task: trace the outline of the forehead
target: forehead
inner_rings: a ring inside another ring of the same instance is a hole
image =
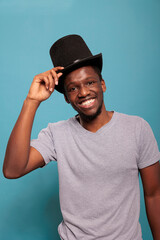
[[[66,85],[70,83],[71,82],[75,82],[79,81],[84,80],[91,77],[92,78],[96,78],[96,79],[98,78],[98,74],[97,74],[92,66],[86,66],[79,68],[75,70],[68,74],[67,75],[65,78],[64,83],[64,85]]]

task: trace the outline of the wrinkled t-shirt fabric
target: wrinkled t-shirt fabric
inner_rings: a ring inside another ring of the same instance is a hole
[[[39,134],[37,139],[31,141],[31,146],[37,149],[43,157],[46,164],[52,161],[57,161],[59,180],[60,207],[62,212],[63,220],[58,227],[58,231],[61,239],[66,240],[142,240],[141,226],[139,222],[140,204],[139,170],[155,163],[160,160],[160,154],[156,140],[149,124],[142,118],[125,114],[114,112],[112,119],[95,133],[89,131],[82,127],[75,117],[55,123],[49,123],[47,128],[42,130]]]

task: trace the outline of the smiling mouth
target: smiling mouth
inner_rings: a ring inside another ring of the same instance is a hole
[[[85,101],[84,101],[80,103],[79,102],[79,106],[83,107],[84,108],[88,108],[94,105],[95,101],[95,99],[90,99]]]

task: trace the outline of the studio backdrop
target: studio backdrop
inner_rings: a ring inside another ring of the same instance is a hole
[[[102,73],[107,89],[104,97],[107,110],[112,110],[133,115],[137,115],[148,121],[151,126],[160,148],[160,99],[159,95],[160,81],[160,0],[83,0],[79,1],[73,0],[0,0],[0,69],[1,83],[0,106],[0,166],[1,170],[0,175],[0,240],[55,240],[59,239],[57,228],[62,219],[59,202],[57,163],[51,163],[44,168],[35,171],[19,179],[13,180],[5,179],[2,172],[3,161],[8,139],[19,114],[34,76],[39,73],[46,71],[53,67],[49,55],[49,50],[52,44],[59,38],[69,34],[78,34],[83,37],[94,55],[103,52],[103,69]],[[36,138],[40,130],[46,127],[49,123],[70,118],[76,114],[69,104],[66,104],[62,95],[55,91],[49,99],[41,104],[37,112],[33,127],[32,138]],[[144,240],[152,240],[151,234],[146,217],[142,185],[140,180],[141,198],[141,205],[140,220]]]

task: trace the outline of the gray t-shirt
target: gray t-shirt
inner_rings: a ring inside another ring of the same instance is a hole
[[[135,116],[130,116],[122,113],[114,112],[112,119],[95,133],[90,132],[81,126],[75,117],[68,120],[55,123],[50,123],[47,128],[42,130],[39,134],[37,140],[32,140],[31,145],[39,151],[43,157],[46,164],[55,159],[58,165],[59,181],[60,204],[63,220],[59,226],[58,231],[61,239],[66,240],[142,240],[141,228],[139,223],[140,203],[140,195],[138,170],[146,167],[160,160],[160,155],[156,141],[152,131],[148,123],[142,118]]]

